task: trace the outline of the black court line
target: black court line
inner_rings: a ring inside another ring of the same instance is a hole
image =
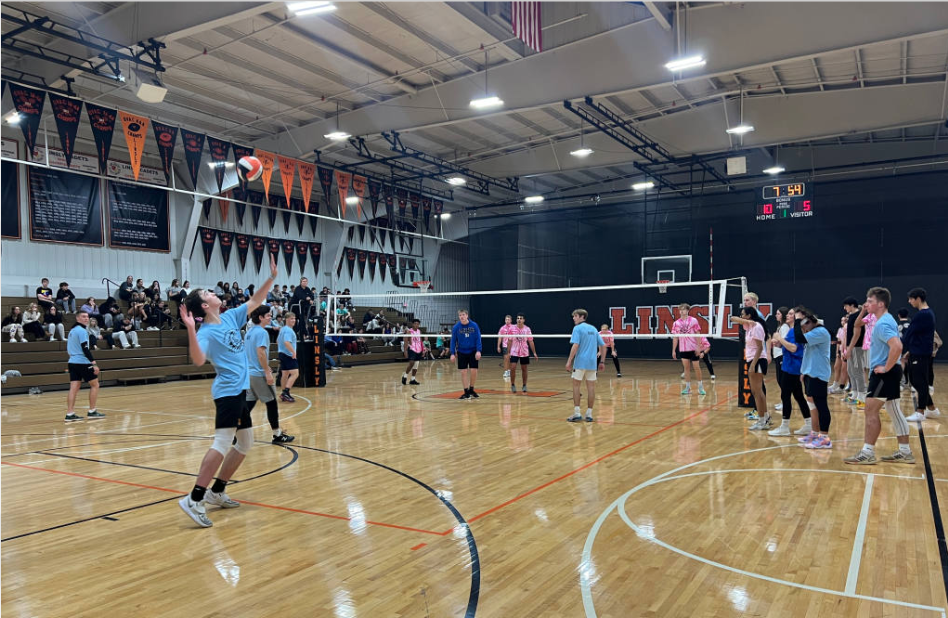
[[[441,501],[445,507],[449,509],[459,524],[464,527],[471,560],[471,585],[468,603],[464,618],[474,618],[479,598],[480,586],[480,561],[475,539],[467,522],[453,504],[424,482],[406,473],[383,464],[361,457],[314,447],[298,446],[298,448],[340,456],[364,462],[381,468],[397,474],[417,484],[429,492]]]
[[[18,539],[71,526],[108,517],[159,504],[179,499],[178,495],[168,498],[127,508],[66,523],[9,537],[0,539],[0,542],[4,542]]]
[[[942,576],[946,594],[946,598],[948,598],[948,544],[946,541],[945,531],[940,511],[936,489],[926,442],[921,422],[918,422],[918,429],[925,469],[925,474],[928,487],[937,540],[942,568]]]
[[[196,478],[197,474],[140,465],[102,460],[55,453],[42,451],[37,451],[38,454],[70,459],[97,463],[146,470],[188,476]]]

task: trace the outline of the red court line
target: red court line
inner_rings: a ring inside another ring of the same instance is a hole
[[[596,464],[631,447],[662,433],[683,423],[695,417],[706,413],[715,407],[728,402],[737,397],[739,393],[735,394],[720,402],[713,404],[706,408],[665,427],[621,447],[559,477],[532,489],[488,510],[468,519],[468,524],[472,523],[509,505],[571,476]],[[440,534],[444,536],[454,531],[454,527]]]
[[[0,464],[21,468],[81,478],[154,490],[182,495],[185,493],[177,490],[87,475],[71,472],[50,469],[4,461],[0,461]],[[304,514],[345,521],[352,521],[349,517],[335,515],[324,513],[243,500],[236,500],[241,503],[271,509]],[[420,529],[410,527],[366,520],[366,524],[440,536],[444,536],[439,532]]]
[[[410,547],[411,551],[414,551],[419,549],[427,545],[426,543],[421,543],[417,545],[411,548]]]
[[[566,391],[533,391],[512,393],[506,390],[500,390],[486,389],[477,392],[480,394],[491,394],[504,395],[509,394],[524,397],[540,397],[547,398],[566,393]],[[458,399],[463,392],[461,391],[455,391],[453,392],[442,393],[431,395],[422,395],[420,396],[434,399]]]

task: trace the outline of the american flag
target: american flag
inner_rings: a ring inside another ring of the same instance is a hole
[[[511,21],[514,34],[529,47],[537,52],[542,52],[541,10],[539,2],[511,2]]]

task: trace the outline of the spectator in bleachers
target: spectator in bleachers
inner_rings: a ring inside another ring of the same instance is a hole
[[[281,292],[283,297],[284,302],[288,301],[291,297],[291,293],[288,289],[288,285],[283,285],[282,288]]]
[[[214,293],[218,298],[222,300],[225,293],[224,285],[222,281],[218,281],[214,289]]]
[[[66,341],[62,315],[58,310],[57,306],[53,303],[49,308],[44,317],[44,322],[46,330],[49,335],[49,341],[55,341],[55,334],[58,333],[61,341]]]
[[[232,297],[231,288],[229,283],[223,283],[221,300],[226,304],[230,304],[229,303]]]
[[[397,342],[399,341],[398,337],[394,336],[396,333],[391,324],[388,324],[384,330],[384,334],[389,335],[393,335],[389,338],[384,339],[386,347],[394,347]]]
[[[36,289],[36,295],[37,301],[43,312],[47,311],[54,303],[53,293],[49,285],[49,281],[46,277],[41,280],[41,286]]]
[[[99,307],[96,303],[94,297],[89,297],[86,303],[81,306],[79,310],[87,312],[90,316],[90,318],[94,318],[97,322],[100,318],[100,311]]]
[[[308,287],[308,279],[305,277],[301,277],[299,286],[295,288],[290,304],[291,310],[295,312],[299,320],[305,320],[309,314],[309,310],[312,305],[314,298],[313,290]]]
[[[130,306],[126,316],[127,319],[131,320],[136,330],[141,330],[142,326],[142,322],[147,320],[147,314],[144,308],[144,302],[133,301]]]
[[[133,277],[130,275],[128,275],[125,281],[119,286],[118,295],[119,299],[126,302],[130,302],[132,298],[132,293],[134,288],[133,281]]]
[[[31,303],[28,309],[24,314],[22,323],[24,333],[32,334],[37,341],[42,340],[46,334],[43,326],[41,322],[42,315],[36,303]]]
[[[272,305],[272,304],[279,300],[282,300],[283,297],[280,288],[279,284],[274,284],[272,291],[268,292],[267,299],[267,303]]]
[[[357,345],[356,348],[356,353],[361,354],[370,354],[366,340],[363,335],[365,331],[363,329],[359,329],[358,332],[361,335],[355,339]]]
[[[136,280],[136,284],[132,292],[132,300],[139,302],[144,302],[146,295],[146,289],[143,283],[143,279],[140,278]]]
[[[191,290],[191,286],[190,281],[186,280],[183,284],[182,287],[182,291],[185,295],[190,294]]]
[[[16,341],[27,342],[24,336],[23,325],[23,315],[20,307],[16,306],[11,309],[10,315],[4,318],[2,322],[3,332],[9,334],[11,344]]]
[[[125,317],[114,298],[110,297],[100,306],[100,313],[102,317],[102,323],[107,330],[112,330],[115,325]]]
[[[66,282],[60,282],[56,297],[56,303],[62,311],[64,313],[76,313],[76,306],[75,295],[69,288],[69,284]]]
[[[98,342],[103,339],[100,328],[96,319],[90,317],[89,324],[86,328],[89,335],[89,345],[93,350],[98,350]]]
[[[436,340],[437,359],[448,357],[449,351],[447,343],[447,339],[449,331],[447,329],[443,329]]]
[[[106,338],[112,347],[116,347],[117,340],[123,349],[140,348],[138,337],[133,323],[127,318],[125,318],[116,323],[115,327],[112,333]]]
[[[179,284],[179,280],[175,277],[172,281],[167,293],[167,300],[177,302],[178,304],[182,303],[186,295],[183,291],[183,288]]]
[[[159,282],[156,280],[154,280],[150,287],[145,290],[145,296],[153,302],[157,302],[161,300],[161,291]]]
[[[171,330],[174,328],[174,321],[169,308],[165,305],[164,301],[159,300],[158,302],[152,302],[145,305],[148,326],[148,330],[160,330],[166,326]]]

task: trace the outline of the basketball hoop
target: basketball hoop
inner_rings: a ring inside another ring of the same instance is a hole
[[[659,291],[661,294],[665,294],[667,291],[667,284],[671,282],[668,280],[657,280],[658,287]]]
[[[420,292],[427,292],[431,285],[431,281],[415,281],[411,284],[420,290]]]

